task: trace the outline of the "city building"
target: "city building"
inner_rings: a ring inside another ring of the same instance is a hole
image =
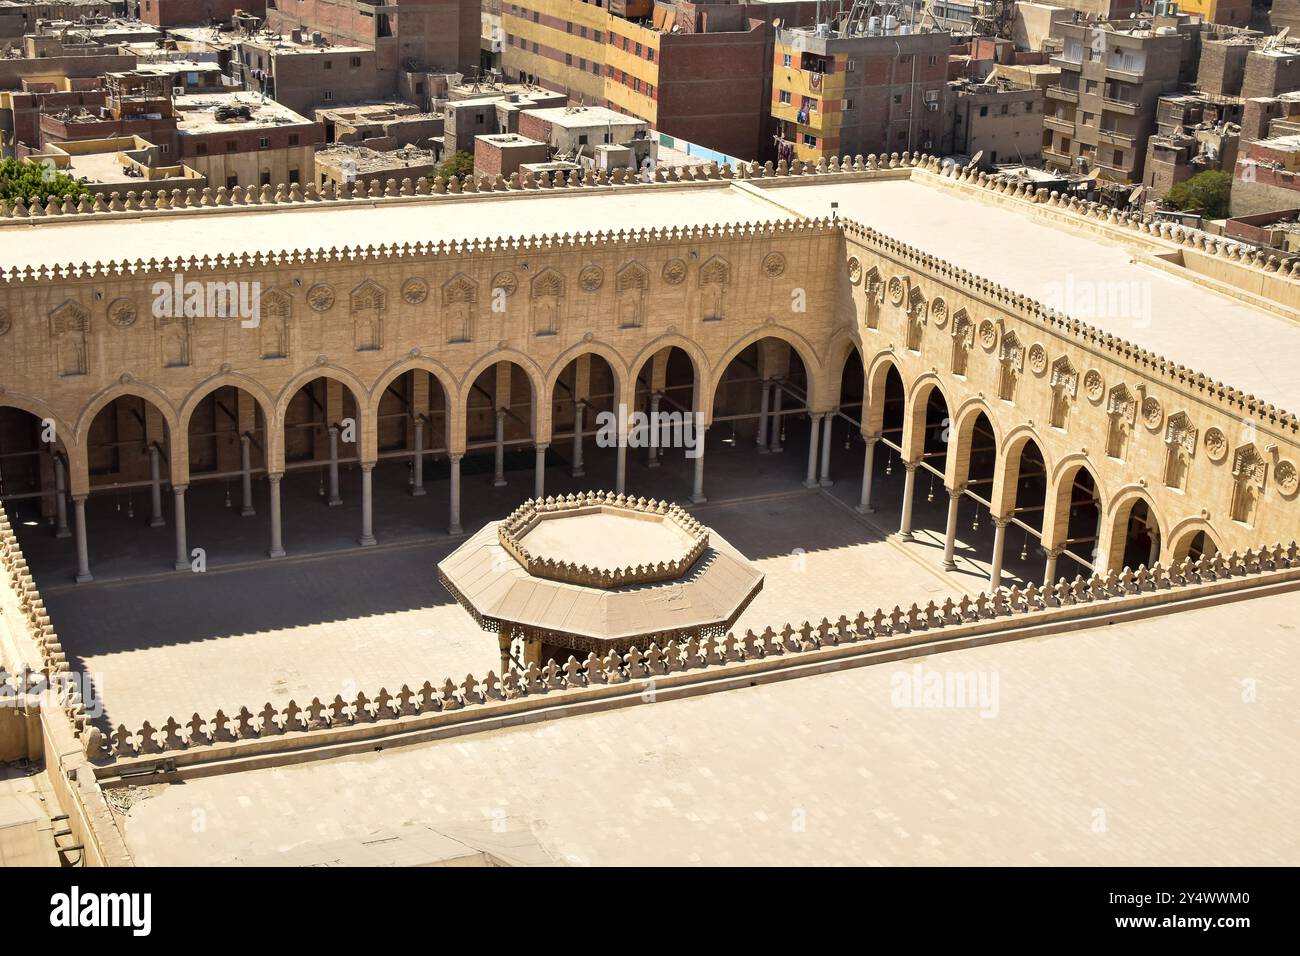
[[[1251,24],[1252,4],[1251,0],[1178,0],[1174,5],[1180,13],[1201,16],[1208,22],[1218,24],[1245,27]]]
[[[1047,89],[1047,106],[1044,114],[1043,157],[1048,166],[1079,171],[1097,171],[1101,179],[1123,183],[1141,182],[1148,137],[1154,129],[1158,99],[1164,94],[1177,91],[1185,40],[1175,25],[1152,26],[1152,20],[1093,24],[1056,23],[1055,28],[1062,40],[1062,50],[1050,61],[1062,69],[1059,85]]]
[[[296,112],[307,113],[319,106],[350,103],[392,95],[395,91],[392,74],[383,73],[377,68],[376,51],[370,47],[358,45],[335,45],[319,33],[305,33],[299,28],[287,34],[262,33],[239,40],[233,76],[247,89],[260,92]]]
[[[1041,160],[1044,88],[1016,86],[1007,81],[977,82],[959,80],[950,82],[946,103],[945,140],[944,153],[970,158],[980,155],[980,169],[1007,163],[1036,164]]]
[[[474,156],[474,174],[480,176],[503,177],[508,180],[512,174],[519,173],[522,166],[529,165],[535,167],[551,162],[551,149],[547,143],[510,133],[483,135],[476,137]]]
[[[317,122],[323,125],[325,143],[358,144],[381,150],[409,145],[430,147],[434,138],[441,139],[444,129],[444,115],[424,112],[413,104],[398,102],[364,104],[316,110],[314,115]]]
[[[471,84],[452,88],[443,107],[444,123],[444,147],[448,156],[460,152],[474,155],[477,136],[518,133],[520,116],[527,109],[564,107],[569,101],[565,94],[523,84]]]
[[[526,109],[521,112],[517,131],[522,138],[545,144],[552,152],[552,157],[602,169],[627,168],[641,169],[648,162],[652,167],[657,160],[658,140],[650,136],[649,125],[644,121],[601,107],[570,106]],[[520,162],[544,162],[531,156]]]
[[[1243,104],[1241,98],[1199,93],[1181,93],[1161,97],[1158,102],[1155,132],[1149,137],[1142,184],[1149,189],[1151,199],[1163,199],[1176,184],[1204,171],[1232,170],[1236,162],[1241,135]]]
[[[773,63],[771,114],[776,122],[779,158],[813,161],[830,156],[940,149],[943,137],[951,34],[942,31],[916,32],[888,17],[879,22],[847,23],[837,30],[829,26],[778,30]]]
[[[162,147],[136,136],[89,139],[50,144],[46,149],[27,155],[27,161],[49,165],[62,173],[86,183],[95,194],[106,196],[117,193],[124,198],[128,192],[201,189],[208,185],[206,178],[196,171],[182,164],[172,163]]]
[[[125,6],[130,15],[155,26],[163,28],[179,27],[220,22],[229,22],[239,11],[248,16],[261,17],[266,13],[267,0],[126,0]]]
[[[1230,202],[1230,213],[1233,218],[1247,217],[1300,207],[1300,133],[1290,133],[1243,144],[1241,153],[1235,167]]]
[[[173,101],[177,125],[177,160],[202,174],[213,187],[248,187],[289,185],[307,182],[314,174],[314,154],[316,146],[324,140],[321,126],[278,103],[250,91],[176,96]]]
[[[400,184],[404,179],[413,182],[422,177],[430,179],[437,175],[439,158],[434,150],[411,146],[383,149],[357,144],[336,143],[316,150],[314,157],[315,178],[317,187],[323,190],[332,187],[337,188],[358,183],[368,187],[374,181],[385,189],[390,179]]]

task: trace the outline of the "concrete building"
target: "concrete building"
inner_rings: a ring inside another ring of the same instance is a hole
[[[546,144],[555,158],[604,169],[625,168],[640,168],[647,162],[654,164],[657,159],[657,140],[649,136],[649,125],[644,121],[600,107],[571,106],[524,110],[520,116],[518,132],[521,137]],[[523,162],[541,162],[545,160],[530,157]]]
[[[314,36],[297,29],[283,35],[264,33],[238,41],[234,76],[247,89],[263,93],[295,112],[307,113],[316,107],[370,100],[395,93],[394,76],[378,71],[375,49],[361,45],[337,45],[318,35]]]
[[[431,71],[458,71],[469,75],[479,68],[481,40],[481,5],[479,0],[396,0],[379,8],[365,0],[304,0],[278,4],[274,0],[267,12],[265,28],[288,37],[297,29],[309,40],[315,32],[332,45],[365,47],[374,51],[375,66],[385,90],[400,90],[403,75]]]
[[[155,26],[165,28],[222,22],[229,22],[237,11],[260,18],[264,16],[267,8],[267,0],[126,0],[126,8],[131,15]]]
[[[771,114],[776,121],[779,157],[809,161],[844,154],[901,152],[905,150],[939,150],[943,137],[951,35],[940,31],[913,33],[886,20],[875,34],[847,30],[787,29],[778,30],[773,66]]]
[[[949,84],[946,106],[948,119],[945,125],[945,154],[969,157],[981,154],[980,168],[988,168],[1006,163],[1035,164],[1040,161],[1043,136],[1043,106],[1045,98],[1044,88],[1016,86],[1008,82],[975,83],[967,81],[954,81]]]
[[[316,121],[324,127],[324,143],[358,144],[381,150],[408,145],[430,147],[432,139],[443,137],[445,118],[440,114],[426,113],[410,103],[391,102],[367,104],[316,110],[314,114]],[[440,152],[441,144],[434,152]]]
[[[565,107],[569,100],[565,94],[520,84],[475,84],[453,88],[449,93],[449,99],[443,107],[444,121],[444,149],[449,156],[459,152],[474,154],[477,136],[518,133],[520,117],[525,110]]]
[[[1148,21],[1135,28],[1125,21],[1095,24],[1055,24],[1062,41],[1062,51],[1051,60],[1062,69],[1059,85],[1048,89],[1044,120],[1043,155],[1047,165],[1078,171],[1098,170],[1101,178],[1122,183],[1141,182],[1148,137],[1154,129],[1159,96],[1177,90],[1185,41],[1174,25],[1151,26]]]
[[[1177,0],[1177,8],[1182,13],[1202,16],[1207,22],[1218,24],[1245,27],[1251,24],[1252,0]]]
[[[812,18],[815,3],[692,3],[687,0],[626,6],[626,15],[578,0],[523,0],[501,6],[505,41],[502,65],[508,77],[566,93],[573,103],[604,106],[644,120],[660,131],[731,155],[751,157],[770,151],[772,126],[768,106],[772,81],[773,23],[800,23]]]
[[[52,165],[56,169],[87,184],[93,193],[106,196],[117,193],[124,198],[128,192],[201,189],[208,185],[206,178],[197,171],[182,164],[173,163],[161,147],[137,136],[104,139],[72,141],[52,144],[42,151],[28,155],[27,161]]]
[[[314,154],[316,146],[324,140],[321,126],[280,104],[249,92],[226,93],[178,96],[174,101],[177,122],[177,160],[195,169],[213,186],[275,186],[307,182],[314,174]]]
[[[437,174],[439,157],[433,150],[410,146],[387,149],[381,149],[363,145],[338,143],[316,150],[314,157],[314,174],[318,189],[337,188],[357,183],[368,187],[373,181],[385,188],[390,179],[400,183],[405,179],[415,181],[422,177],[432,180]]]
[[[1230,203],[1230,211],[1233,218],[1252,216],[1300,207],[1300,132],[1245,143],[1235,168]]]
[[[536,169],[550,162],[551,150],[547,143],[514,134],[483,135],[476,137],[474,171],[475,175],[501,176],[508,180],[512,174],[520,172],[522,166],[529,165]]]
[[[79,21],[84,18],[108,18],[113,15],[115,4],[109,0],[56,0],[52,2],[28,2],[24,0],[0,0],[0,42],[18,40],[24,35],[35,31],[37,22],[43,20]]]

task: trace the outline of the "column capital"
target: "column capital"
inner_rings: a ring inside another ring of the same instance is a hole
[[[375,466],[376,462],[372,461],[368,462],[362,461],[358,463],[360,468],[363,473],[369,473]]]
[[[946,489],[950,497],[955,499],[961,497],[966,493],[967,487],[964,483],[954,487],[950,487]]]
[[[88,494],[75,495],[75,494],[70,496],[73,502],[79,505],[83,504],[89,496]]]
[[[1058,558],[1063,554],[1065,549],[1061,547],[1049,548],[1045,549],[1046,556],[1050,559],[1054,559]]]
[[[534,442],[534,449],[538,451],[546,451],[549,447],[550,442]]]
[[[182,484],[178,485],[173,483],[172,487],[173,493],[178,496],[184,495],[189,485]]]
[[[278,483],[284,476],[284,472],[268,472],[266,476],[270,481]]]
[[[879,441],[882,436],[880,432],[869,433],[861,432],[860,434],[864,442],[869,445],[873,445]]]
[[[450,462],[454,463],[458,463],[464,458],[464,453],[449,453],[448,458]]]
[[[992,516],[992,520],[995,525],[1000,528],[1004,528],[1012,523],[1012,517],[1008,515],[1009,516]]]
[[[903,461],[902,463],[909,474],[915,473],[919,468],[922,460],[918,459],[914,461]]]

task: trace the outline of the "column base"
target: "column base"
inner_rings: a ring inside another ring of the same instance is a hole
[[[659,468],[661,464],[658,459],[654,459],[647,462],[646,468],[651,469]]]
[[[427,490],[422,486],[418,487],[413,487],[410,493],[412,497],[419,497],[427,495]]]
[[[75,577],[75,582],[79,584],[93,582],[95,577],[90,572],[82,573],[79,572]]]
[[[357,540],[360,547],[368,547],[373,546],[378,542],[374,535],[363,535]]]
[[[914,532],[910,531],[900,531],[896,533],[896,537],[899,541],[906,542],[912,542],[915,537]]]
[[[330,498],[327,502],[327,507],[335,507],[340,506],[344,503],[340,496],[334,498]]]
[[[55,537],[57,539],[67,538],[72,536],[71,529],[65,528],[60,530],[56,530]]]
[[[240,515],[242,517],[248,517],[256,515],[256,511],[252,506],[245,508],[241,508]]]
[[[179,572],[191,570],[191,565],[189,562],[177,561],[173,565],[175,570]]]
[[[286,556],[287,552],[282,548],[273,548],[268,550],[267,555],[271,558],[282,558]]]
[[[493,488],[494,487],[504,487],[507,485],[507,481],[503,478],[494,478],[491,484]]]
[[[571,477],[576,478],[580,478],[585,476],[585,470],[581,468],[571,470]],[[506,483],[504,481],[500,484],[504,485]]]
[[[825,488],[833,487],[835,483],[833,480],[825,478],[819,480],[818,484],[822,487]]]
[[[950,561],[946,560],[942,562],[942,568],[946,571],[955,571],[957,567],[955,561]]]
[[[821,487],[818,481],[814,480],[810,481],[805,479],[802,483],[804,487],[811,490],[820,488]]]
[[[756,449],[757,453],[761,455],[766,455],[771,453],[769,448],[762,446],[758,446]]]
[[[865,506],[860,504],[855,507],[855,511],[860,514],[873,514],[877,511],[873,506],[867,505]]]
[[[464,532],[462,526],[458,525],[451,525],[448,529],[448,535],[455,536],[463,535]]]
[[[699,504],[706,503],[708,500],[706,496],[702,495],[698,495],[692,494],[690,499],[692,503]]]
[[[783,447],[781,446],[770,447],[768,454],[779,454],[783,453]]]
[[[166,523],[164,518],[161,517],[151,518],[149,523],[149,527],[154,528],[161,527],[165,527]]]

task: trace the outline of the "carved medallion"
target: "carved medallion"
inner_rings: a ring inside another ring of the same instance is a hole
[[[599,290],[603,284],[604,277],[603,270],[598,267],[593,265],[589,265],[581,270],[579,277],[579,284],[583,290],[590,293]]]
[[[1100,401],[1105,393],[1105,384],[1100,372],[1095,369],[1089,369],[1085,374],[1083,383],[1085,392],[1090,401],[1095,403]]]
[[[517,280],[513,272],[509,271],[503,271],[496,274],[492,280],[492,288],[502,290],[507,297],[513,295],[517,288]]]
[[[114,327],[124,329],[131,327],[137,321],[137,311],[135,306],[129,299],[119,298],[110,303],[107,309],[107,318]]]
[[[680,284],[684,281],[687,271],[686,263],[681,259],[675,258],[667,261],[664,266],[662,272],[663,281],[670,286],[675,286]]]
[[[422,278],[414,277],[407,280],[403,285],[401,291],[402,298],[409,304],[416,305],[423,303],[427,298],[429,290],[428,283]]]
[[[930,304],[930,319],[937,328],[942,329],[946,326],[948,317],[948,311],[946,303],[942,298],[936,297]]]
[[[890,301],[894,306],[901,306],[905,297],[905,283],[899,276],[894,276],[889,279],[887,287],[887,294]]]
[[[329,311],[335,303],[335,293],[331,285],[321,283],[312,286],[308,291],[307,296],[308,305],[315,311],[321,313]]]
[[[1205,431],[1204,440],[1207,455],[1211,461],[1220,462],[1226,458],[1228,450],[1228,443],[1226,437],[1222,431],[1214,426]]]
[[[1034,375],[1040,376],[1045,373],[1047,366],[1047,352],[1041,344],[1033,344],[1030,349],[1028,355],[1029,366]]]
[[[996,347],[998,339],[998,331],[997,327],[993,321],[989,319],[985,319],[980,323],[979,330],[979,336],[982,347],[987,351],[991,351]]]
[[[1274,471],[1274,475],[1279,489],[1284,495],[1291,496],[1300,488],[1300,476],[1294,463],[1284,459],[1278,461]]]
[[[850,257],[847,262],[848,275],[851,283],[855,285],[861,281],[862,275],[862,268],[860,260],[856,257]]]
[[[770,278],[776,278],[780,276],[784,273],[786,264],[785,256],[778,252],[772,252],[765,256],[762,261],[762,268],[765,274]]]
[[[1163,424],[1164,416],[1162,405],[1156,397],[1148,396],[1142,401],[1141,412],[1143,421],[1150,430],[1159,430]]]

